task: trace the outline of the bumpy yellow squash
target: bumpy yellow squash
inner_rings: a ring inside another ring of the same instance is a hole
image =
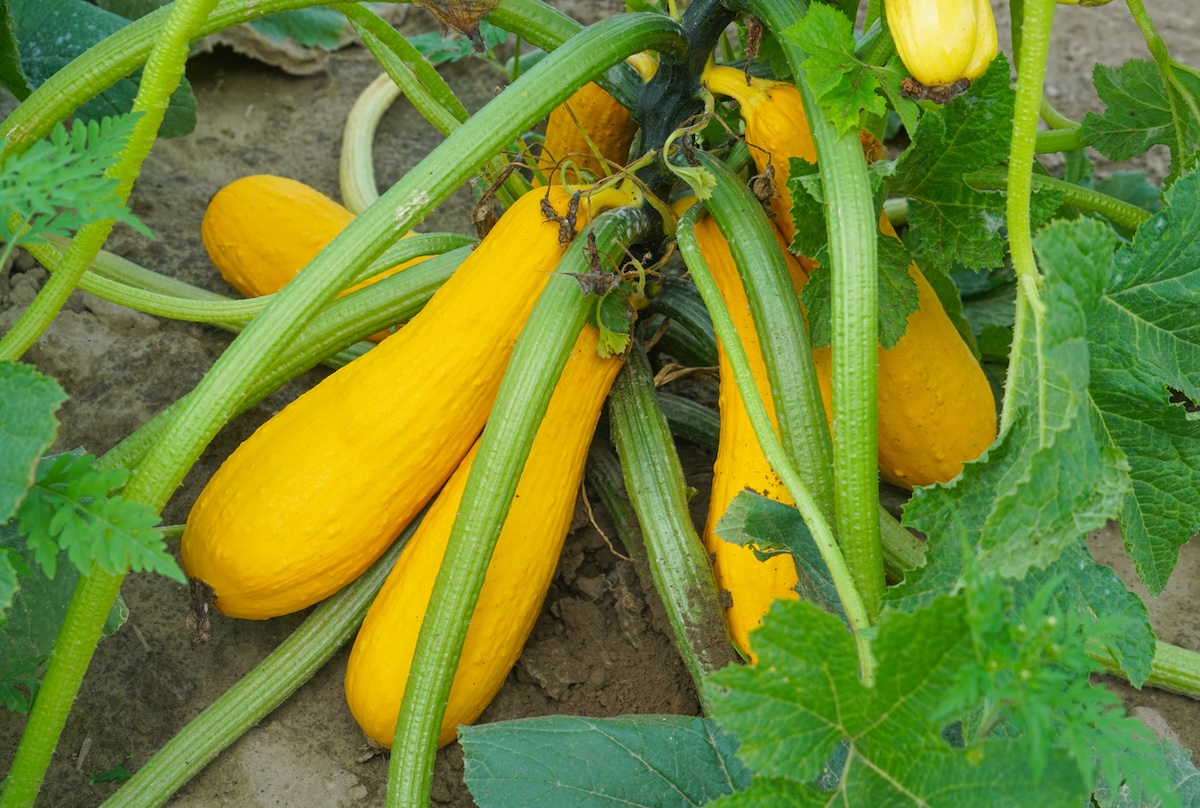
[[[774,556],[759,562],[752,549],[724,541],[715,532],[716,525],[738,493],[747,489],[788,505],[793,503],[761,451],[742,400],[733,381],[732,370],[724,347],[718,340],[720,425],[718,450],[715,458],[708,513],[702,539],[712,560],[718,587],[730,594],[725,614],[732,640],[755,663],[756,655],[750,650],[749,633],[758,627],[774,600],[798,597],[795,587],[798,579],[793,560],[789,555]],[[695,226],[695,237],[745,349],[758,391],[773,422],[775,417],[771,392],[757,334],[751,317],[749,303],[727,242],[710,216],[702,216]],[[796,259],[788,254],[795,283],[802,284],[805,276]]]
[[[500,218],[500,222],[418,316],[368,354],[335,372],[266,422],[223,463],[199,496],[189,515],[181,546],[184,571],[213,588],[216,608],[229,616],[263,619],[300,610],[339,590],[372,563],[453,472],[483,427],[520,328],[566,247],[559,242],[560,223],[546,220],[540,206],[547,198],[559,216],[567,214],[571,191],[555,186],[528,193]],[[584,199],[577,212],[579,227],[603,209],[641,201],[635,191],[613,188]]]
[[[222,188],[210,201],[202,221],[201,236],[210,258],[224,279],[246,297],[255,297],[276,292],[286,284],[355,218],[350,211],[318,191],[298,181],[273,175],[253,175],[236,180]],[[343,294],[355,291],[423,260],[418,258],[387,270],[346,290]],[[379,342],[392,331],[381,331],[369,336],[370,341]]]
[[[992,443],[996,433],[995,399],[986,377],[915,263],[908,268],[919,292],[919,308],[908,319],[905,336],[892,348],[879,351],[879,460],[881,476],[891,483],[908,488],[950,480]],[[776,225],[789,244],[796,232],[791,213],[792,200],[786,186],[790,156],[816,162],[816,155],[798,91],[793,85],[753,78],[748,83],[743,72],[729,67],[710,67],[703,80],[710,91],[731,96],[739,102],[746,127],[746,139],[759,172],[769,164],[775,167],[776,193],[770,198]],[[813,351],[827,411],[831,411],[831,360],[829,347]],[[896,235],[884,216],[879,223],[884,232]]]
[[[598,356],[596,329],[586,325],[568,360],[537,433],[492,558],[470,626],[449,697],[439,739],[441,746],[454,740],[457,725],[474,721],[499,690],[533,627],[554,574],[582,478],[588,448],[603,402],[622,362]],[[351,711],[369,738],[390,748],[416,641],[475,453],[473,448],[430,508],[370,608],[354,644],[345,676],[345,692]]]

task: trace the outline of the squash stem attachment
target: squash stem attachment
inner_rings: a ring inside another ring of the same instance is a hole
[[[758,393],[744,348],[696,241],[694,233],[695,221],[701,210],[694,207],[685,214],[677,230],[678,246],[713,320],[714,328],[727,353],[738,389],[760,445],[772,469],[780,479],[804,519],[829,570],[856,640],[863,678],[868,684],[874,680],[874,662],[865,632],[871,625],[870,617],[829,521],[784,450]]]
[[[353,636],[399,555],[421,521],[417,517],[393,544],[363,575],[318,606],[293,633],[256,666],[181,729],[102,805],[111,808],[150,808],[163,804],[215,757],[265,717],[305,683]]]
[[[81,578],[72,599],[0,799],[3,807],[33,805],[70,709],[99,638],[106,616],[125,576],[107,573],[94,564],[91,572]],[[108,175],[118,180],[117,197],[125,202],[157,135],[170,96],[183,76],[189,41],[214,6],[215,0],[180,0],[172,7],[161,37],[152,49],[132,109],[140,114],[128,141]],[[0,342],[0,358],[16,359],[32,344],[57,313],[82,274],[105,242],[114,224],[111,219],[84,226],[72,242],[57,273],[45,285],[34,301]]]
[[[494,548],[548,400],[593,302],[571,275],[588,273],[591,266],[586,237],[577,237],[551,277],[519,336],[469,474],[458,512],[418,638],[398,718],[390,765],[386,805],[390,808],[428,804],[437,742],[447,701],[470,620]],[[650,228],[646,216],[627,207],[598,217],[592,226],[598,252],[612,260],[622,256],[624,247]]]
[[[1039,358],[1044,307],[1040,297],[1041,276],[1033,253],[1030,202],[1037,121],[1040,110],[1052,22],[1055,6],[1054,0],[1031,0],[1025,5],[1008,168],[1008,179],[1006,216],[1012,263],[1018,279],[1012,352],[1010,356],[1008,385],[1019,384],[1019,378],[1012,371],[1021,365],[1026,329],[1033,328]],[[1001,435],[1011,423],[1014,409],[1008,404],[1017,398],[1009,388],[1004,399],[999,427]],[[1044,374],[1039,369],[1035,381],[1039,388],[1038,401],[1039,422],[1044,421]]]
[[[855,129],[840,134],[815,99],[802,66],[806,54],[781,34],[800,21],[803,6],[786,0],[739,0],[739,5],[758,17],[776,36],[794,74],[814,141],[826,193],[825,206],[832,281],[831,285],[834,497],[838,537],[871,620],[878,614],[884,588],[879,518],[877,396],[877,252],[878,224],[861,143]]]
[[[641,346],[635,346],[613,385],[609,405],[611,439],[618,452],[629,499],[641,528],[639,536],[624,536],[626,547],[646,564],[675,635],[676,646],[695,683],[703,712],[708,715],[710,706],[703,686],[703,678],[730,663],[735,658],[711,565],[691,517],[683,471],[668,424],[657,403],[653,375]]]

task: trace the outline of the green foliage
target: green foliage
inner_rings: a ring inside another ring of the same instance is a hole
[[[918,295],[915,283],[907,271],[913,259],[903,242],[881,233],[877,240],[879,276],[878,337],[881,347],[891,348],[904,336],[909,316],[918,309]],[[827,260],[812,272],[802,292],[802,300],[807,313],[812,345],[817,348],[831,343],[830,274]]]
[[[950,700],[980,667],[962,597],[941,597],[913,615],[889,610],[881,616],[872,646],[878,664],[874,688],[862,685],[853,638],[838,619],[805,602],[777,602],[761,628],[751,636],[760,661],[756,667],[729,667],[710,677],[715,719],[740,739],[738,755],[755,773],[749,791],[715,805],[901,805],[1078,806],[1088,791],[1065,751],[1057,748],[1035,750],[1028,737],[972,740],[965,748],[952,748],[943,738],[949,707],[962,705]],[[842,741],[849,745],[832,793],[814,784]],[[1035,774],[1029,764],[1034,753],[1040,754],[1044,775]]]
[[[33,482],[38,459],[52,444],[57,433],[57,423],[54,414],[66,398],[66,394],[54,379],[40,374],[29,365],[13,362],[1,362],[0,370],[0,443],[4,448],[0,458],[0,525],[9,519]]]
[[[1195,302],[1200,291],[1200,208],[1200,173],[1183,177],[1165,194],[1165,209],[1140,227],[1133,242],[1122,246],[1112,258],[1111,277],[1089,320],[1087,336],[1092,357],[1090,400],[1095,428],[1127,455],[1133,487],[1121,506],[1120,520],[1125,542],[1142,580],[1153,594],[1161,591],[1177,559],[1178,547],[1191,538],[1200,522],[1200,424],[1181,405],[1171,403],[1172,391],[1179,391],[1192,402],[1200,401],[1200,322],[1196,318]],[[1070,264],[1063,264],[1064,271],[1076,271]]]
[[[96,43],[119,30],[128,23],[127,19],[81,0],[8,0],[9,9],[13,15],[22,68],[31,89],[35,89],[68,63]],[[88,101],[74,114],[77,119],[87,122],[130,112],[138,88],[139,70]],[[178,137],[190,133],[195,127],[196,101],[185,78],[180,87],[173,93],[159,132],[159,137]]]
[[[797,589],[803,598],[844,619],[844,612],[830,573],[802,517],[797,509],[745,489],[736,495],[716,525],[715,533],[724,541],[743,546],[751,546],[760,558],[789,552],[795,560],[798,576]]]
[[[1003,261],[1006,242],[1001,236],[1005,221],[1005,195],[971,189],[962,179],[963,175],[1007,160],[1014,96],[1009,86],[1009,65],[1002,55],[997,57],[982,77],[974,81],[968,91],[943,108],[925,110],[912,134],[912,145],[896,162],[894,175],[887,180],[892,193],[910,197],[909,219],[918,250],[932,262],[922,269],[946,271],[956,263],[976,270],[999,266]],[[1058,192],[1034,192],[1031,205],[1035,228],[1062,204]]]
[[[53,578],[57,570],[57,555],[61,549],[80,572],[89,573],[93,564],[111,574],[121,574],[127,570],[156,572],[184,584],[186,579],[171,554],[167,552],[160,532],[155,529],[160,517],[147,506],[127,500],[113,493],[123,485],[128,475],[125,470],[102,470],[95,468],[91,455],[62,454],[42,461],[36,481],[18,510],[19,528],[26,536],[37,563],[47,577]]]
[[[423,33],[408,38],[410,42],[430,63],[435,64],[458,61],[472,55],[472,43],[470,38],[461,35],[441,36],[435,33]],[[489,52],[508,41],[509,33],[485,21],[480,21],[479,30],[484,45]]]
[[[118,157],[132,131],[136,115],[86,122],[76,120],[69,133],[62,124],[56,126],[49,139],[36,142],[23,153],[10,156],[0,167],[0,237],[9,244],[37,239],[48,235],[65,237],[89,223],[110,218],[123,222],[149,237],[154,236],[116,196],[118,181],[103,174]],[[22,218],[14,227],[10,219],[15,216]]]
[[[583,808],[697,806],[746,786],[750,775],[733,753],[737,743],[711,720],[680,716],[629,716],[606,718],[551,716],[462,727],[459,732],[465,759],[465,779],[477,804],[483,808],[556,806],[569,804]]]
[[[1116,68],[1097,63],[1093,71],[1093,80],[1099,96],[1107,107],[1102,114],[1088,112],[1082,123],[1081,134],[1102,154],[1111,160],[1122,161],[1141,155],[1154,145],[1166,145],[1172,151],[1171,180],[1181,172],[1182,161],[1200,149],[1200,76],[1192,69],[1171,61],[1162,66],[1145,60],[1131,60]],[[1169,80],[1164,82],[1164,71]]]
[[[0,83],[22,101],[31,91],[28,79],[21,68],[15,21],[8,2],[0,3]]]
[[[347,20],[341,13],[333,9],[317,7],[315,8],[297,9],[280,12],[253,20],[248,24],[261,34],[278,41],[291,41],[303,47],[315,47],[327,50],[334,50],[340,46],[347,31]]]

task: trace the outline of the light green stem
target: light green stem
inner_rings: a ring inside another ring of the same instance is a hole
[[[1152,661],[1150,674],[1143,685],[1187,696],[1193,699],[1200,699],[1200,653],[1163,642],[1156,642]],[[1088,655],[1102,666],[1107,673],[1127,679],[1126,675],[1109,651],[1098,643],[1089,643]]]
[[[1035,345],[1040,346],[1044,308],[1040,295],[1041,278],[1033,252],[1030,207],[1036,132],[1056,0],[1026,0],[1008,167],[1007,202],[1006,216],[1011,257],[1018,282],[1013,337],[1006,394],[1000,421],[1000,433],[1004,432],[1011,422],[1015,410],[1009,403],[1018,399],[1011,387],[1019,380],[1013,371],[1022,365],[1026,329],[1034,328]],[[1038,422],[1044,427],[1044,374],[1038,371],[1036,381],[1039,387]],[[1042,352],[1038,346],[1039,363]]]
[[[800,512],[828,569],[856,639],[864,681],[873,681],[874,661],[864,632],[871,626],[871,619],[831,526],[808,487],[797,472],[780,441],[760,395],[741,340],[695,239],[694,228],[699,209],[693,207],[680,221],[676,233],[679,248],[713,321],[713,326],[730,362],[735,382],[757,439],[766,459]]]
[[[578,237],[548,282],[518,338],[469,473],[417,641],[400,708],[389,768],[389,786],[385,805],[393,808],[429,804],[434,758],[447,701],[469,625],[488,566],[540,422],[589,307],[595,304],[567,273],[586,272],[589,265],[584,248],[588,239]],[[624,209],[599,217],[593,225],[598,249],[605,255],[615,256],[645,228],[646,220],[638,211]]]
[[[1062,193],[1064,203],[1082,209],[1099,213],[1119,225],[1134,230],[1151,217],[1151,213],[1129,203],[1095,190],[1054,178],[1034,174],[1031,181],[1032,191],[1056,190]],[[1008,190],[1008,171],[1001,167],[984,169],[964,175],[963,179],[969,186],[978,190]]]
[[[42,783],[71,706],[100,637],[104,623],[125,575],[105,572],[94,565],[92,571],[80,578],[69,607],[0,800],[2,808],[32,805]],[[132,110],[141,113],[127,144],[110,173],[119,183],[117,195],[124,202],[154,141],[170,96],[182,78],[189,40],[211,10],[215,0],[179,0],[173,6],[160,38],[151,51]],[[52,318],[105,241],[112,226],[111,220],[86,226],[70,245],[59,273],[51,277],[34,302],[0,343],[0,356],[11,359],[20,356]]]
[[[1059,129],[1037,132],[1034,151],[1039,154],[1055,153],[1076,150],[1090,145],[1090,141],[1082,136],[1082,127],[1077,125],[1071,128]]]

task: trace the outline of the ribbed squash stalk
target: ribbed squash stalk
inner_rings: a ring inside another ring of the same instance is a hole
[[[440,731],[438,746],[454,741],[457,725],[472,723],[498,693],[535,623],[554,574],[571,520],[595,424],[621,361],[598,356],[598,331],[585,325],[562,372],[534,440],[492,557],[465,639]],[[366,615],[349,660],[344,689],[350,709],[367,736],[384,747],[391,746],[417,637],[478,447],[478,441],[439,494]]]
[[[188,518],[181,545],[184,570],[213,589],[216,608],[229,616],[263,619],[293,612],[322,600],[358,576],[451,475],[483,427],[517,334],[567,246],[560,242],[560,223],[546,220],[540,207],[547,199],[559,216],[567,214],[572,192],[559,186],[524,195],[414,319],[375,349],[330,376],[265,423],[224,462],[200,494]],[[577,226],[602,210],[639,201],[637,192],[613,188],[583,199],[578,208]]]
[[[884,0],[886,18],[901,59],[913,77],[926,86],[950,85],[962,79],[973,79],[981,75],[998,52],[998,38],[990,0]]]
[[[629,111],[604,89],[594,82],[590,82],[578,90],[565,102],[554,109],[548,119],[544,144],[537,164],[551,184],[560,184],[565,173],[570,184],[612,174],[614,166],[623,166],[627,161],[637,126]],[[627,60],[645,80],[655,73],[656,63],[648,53],[634,55]],[[562,172],[558,168],[569,163]]]
[[[270,175],[253,175],[238,179],[219,190],[208,203],[201,227],[202,241],[210,258],[224,279],[246,297],[257,297],[278,291],[302,269],[353,220],[354,214],[337,202],[305,184],[288,178]],[[423,260],[418,258],[390,268],[345,290],[344,295],[372,284]],[[378,343],[390,334],[391,330],[382,330],[367,338]]]

